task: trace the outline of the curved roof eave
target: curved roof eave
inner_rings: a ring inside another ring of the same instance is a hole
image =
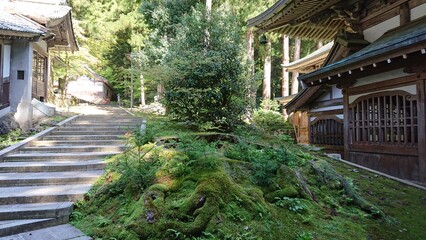
[[[259,24],[273,16],[276,13],[282,10],[288,2],[288,1],[292,1],[290,0],[278,0],[275,4],[257,16],[248,20],[247,23],[247,27],[254,27]]]
[[[305,57],[298,60],[285,65],[283,64],[281,65],[285,68],[289,68],[294,69],[298,68],[303,67],[322,58],[324,58],[325,59],[332,47],[334,43],[333,41],[325,45],[317,50],[306,56]]]

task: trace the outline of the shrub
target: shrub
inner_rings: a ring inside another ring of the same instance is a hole
[[[262,109],[261,109],[254,111],[253,120],[254,124],[266,131],[270,132],[274,132],[278,131],[283,128],[284,128],[284,122],[283,118],[281,114],[275,111]]]
[[[212,10],[210,22],[206,19],[204,10],[194,9],[191,14],[185,17],[177,39],[168,57],[168,64],[172,71],[170,78],[166,83],[167,92],[165,97],[167,112],[175,120],[192,122],[199,126],[208,123],[227,130],[235,127],[240,121],[245,109],[246,81],[243,77],[244,68],[242,54],[242,41],[239,28],[235,24],[236,19],[225,11]],[[206,40],[206,29],[209,29],[210,37]]]
[[[258,127],[265,131],[270,132],[278,132],[284,128],[285,127],[285,123],[282,116],[278,111],[279,111],[279,104],[277,101],[273,100],[266,100],[268,99],[261,101],[261,107],[254,112],[253,117],[253,123]]]

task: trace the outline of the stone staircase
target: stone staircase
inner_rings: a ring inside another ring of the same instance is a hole
[[[123,152],[125,147],[124,133],[139,127],[143,120],[129,116],[104,116],[88,115],[79,117],[63,126],[56,128],[49,133],[19,148],[0,157],[0,237],[67,223],[72,210],[73,202],[83,198],[85,193],[87,193],[96,179],[103,174],[103,170],[106,164],[103,160],[105,157]]]

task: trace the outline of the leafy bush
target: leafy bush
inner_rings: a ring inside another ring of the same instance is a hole
[[[166,85],[167,92],[165,99],[168,114],[177,120],[182,121],[192,122],[200,126],[208,123],[226,129],[234,128],[240,121],[245,109],[246,82],[242,75],[244,71],[243,60],[241,55],[242,41],[239,29],[235,23],[236,19],[224,10],[212,10],[210,22],[206,17],[204,7],[200,5],[199,9],[194,9],[191,14],[184,18],[182,26],[179,30],[179,36],[169,54],[168,63],[173,73]],[[209,37],[206,37],[206,28],[209,32]]]
[[[258,127],[268,132],[276,132],[284,128],[285,126],[284,121],[282,115],[278,112],[279,110],[279,105],[277,101],[273,100],[263,100],[261,103],[261,107],[254,112],[253,117],[253,123]]]
[[[266,131],[273,132],[278,131],[283,128],[284,128],[284,122],[283,118],[281,114],[275,111],[262,109],[259,109],[254,112],[253,118],[253,122],[259,127],[265,130]]]
[[[275,148],[267,146],[261,146],[249,144],[241,141],[239,144],[226,145],[224,155],[229,158],[244,161],[250,162],[251,164],[252,173],[251,177],[255,183],[261,186],[267,186],[273,184],[274,179],[270,177],[276,175],[277,171],[281,164],[289,166],[301,166],[307,163],[305,161],[313,158],[309,155],[307,153],[305,157],[300,154],[295,154],[288,150],[285,145]]]

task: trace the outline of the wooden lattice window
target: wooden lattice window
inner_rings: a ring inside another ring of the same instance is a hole
[[[329,145],[344,146],[344,139],[343,120],[333,116],[323,117],[319,117],[312,121],[310,125],[310,143],[320,145]]]
[[[388,144],[410,146],[417,145],[418,141],[418,135],[417,102],[416,96],[404,91],[398,90],[372,94],[358,98],[356,101],[349,106],[349,130],[351,143]]]
[[[47,67],[47,58],[36,51],[33,51],[32,82],[32,96],[35,97],[44,96],[44,84],[46,75]]]

